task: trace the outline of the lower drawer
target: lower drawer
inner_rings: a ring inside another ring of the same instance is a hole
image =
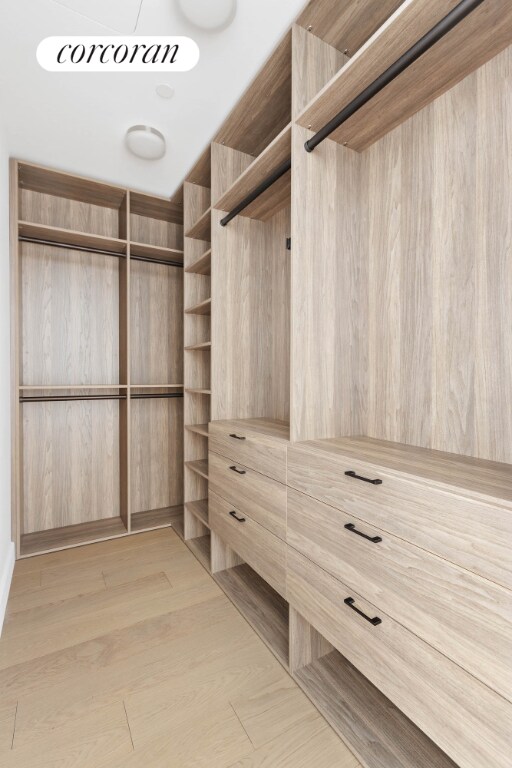
[[[508,768],[510,751],[508,737],[512,708],[509,703],[353,591],[289,546],[287,560],[287,599],[294,608],[456,762],[465,768]]]
[[[216,494],[224,499],[280,538],[284,540],[286,536],[286,504],[287,490],[286,486],[241,464],[235,464],[229,459],[210,451],[209,456],[209,487]]]
[[[370,600],[377,603],[389,615],[500,694],[512,701],[512,592],[369,525],[341,510],[335,509],[289,488],[287,519],[287,540],[290,545],[349,586],[356,586]]]
[[[209,496],[209,516],[211,528],[223,541],[241,557],[266,581],[282,596],[285,597],[286,585],[286,546],[284,542],[272,534],[245,514],[235,508],[223,499],[210,491]]]

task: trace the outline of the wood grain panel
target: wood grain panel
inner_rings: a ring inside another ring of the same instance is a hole
[[[119,264],[116,258],[26,243],[21,246],[22,276],[22,380],[24,384],[64,385],[91,384],[114,384],[119,382]]]
[[[288,303],[290,254],[286,249],[286,238],[289,234],[289,208],[266,224],[245,218],[238,217],[225,228],[218,226],[223,213],[217,210],[213,212],[212,271],[212,416],[213,420],[264,417],[287,420],[289,405],[289,382],[286,362],[289,356]]]
[[[139,215],[132,212],[130,217],[131,229],[131,238],[134,242],[141,243],[167,248],[181,250],[183,247],[183,224]]]
[[[211,187],[211,200],[212,206],[216,204],[250,165],[254,159],[252,155],[237,151],[236,149],[220,144],[214,142],[211,146],[211,160],[212,164]]]
[[[209,480],[210,489],[236,507],[243,514],[247,513],[252,519],[283,540],[286,536],[286,503],[287,487],[241,464],[234,465],[232,461],[210,451],[208,464]],[[240,474],[229,468],[235,465]]]
[[[25,404],[23,408],[23,489],[24,495],[23,534],[114,517],[120,514],[119,487],[119,407],[116,401],[80,401]]]
[[[53,226],[66,229],[108,237],[115,238],[119,237],[119,217],[117,208],[113,208],[94,205],[78,200],[71,199],[61,196],[47,194],[22,188],[20,192],[20,218],[25,221],[48,226]]]
[[[361,214],[362,198],[362,160],[359,155],[327,141],[312,154],[306,154],[303,146],[310,132],[294,125],[292,149],[294,162],[292,199],[291,370],[292,401],[290,422],[292,441],[331,437],[342,434],[358,434],[365,431],[366,409],[368,278],[365,258],[360,253],[361,229],[367,225]]]
[[[170,222],[181,225],[183,220],[183,207],[182,202],[174,198],[171,199],[149,195],[139,192],[132,191],[130,208],[132,213],[139,217],[147,217],[151,219]]]
[[[416,545],[508,588],[512,588],[512,573],[507,541],[512,531],[512,521],[510,501],[463,491],[457,483],[456,462],[438,460],[440,474],[423,467],[422,477],[415,477],[411,464],[407,462],[406,454],[415,450],[404,445],[395,457],[393,470],[374,461],[371,442],[361,441],[351,452],[349,440],[315,443],[315,450],[308,450],[307,446],[294,446],[288,452],[288,484],[294,488]],[[375,485],[344,476],[345,471],[354,471],[359,475],[373,479],[381,479],[383,484]],[[503,467],[502,481],[510,487],[510,474],[507,465],[497,465]],[[444,471],[454,475],[440,482]],[[478,477],[478,468],[474,465],[475,481]],[[399,469],[401,452],[404,469]]]
[[[131,380],[133,384],[183,384],[183,274],[181,269],[162,265],[133,261],[130,266],[131,272]]]
[[[360,431],[374,437],[503,462],[512,462],[512,360],[510,351],[512,254],[510,234],[512,211],[511,197],[496,190],[507,190],[512,103],[509,97],[512,49],[508,49],[375,145],[364,155],[364,185],[367,191],[359,216],[370,224],[361,234],[361,258],[368,252],[370,265],[369,364],[369,413],[367,427]]]
[[[286,543],[278,538],[254,521],[243,511],[235,508],[228,502],[210,491],[209,498],[209,511],[211,528],[221,539],[259,574],[274,589],[284,598],[286,593]],[[242,521],[236,519],[229,514],[233,510]]]
[[[390,616],[501,695],[512,701],[512,673],[509,662],[512,655],[512,594],[507,590],[429,554],[359,520],[290,489],[288,493],[287,520],[287,540],[289,544],[351,588],[358,590]],[[346,524],[354,524],[357,531],[370,538],[364,538],[345,528]],[[378,542],[369,541],[374,537],[381,538]]]
[[[288,552],[287,590],[289,602],[308,621],[442,749],[458,764],[473,768],[489,765],[504,768],[509,764],[508,723],[510,716],[510,704],[445,657],[417,638],[355,591],[338,581],[289,547]],[[344,604],[344,598],[354,597],[356,607],[370,617],[380,616],[381,625],[374,626]]]
[[[52,196],[62,197],[71,200],[93,205],[104,206],[108,208],[119,208],[123,201],[126,190],[122,188],[72,174],[47,168],[36,164],[20,162],[19,167],[19,184],[22,189],[33,191]]]
[[[242,463],[261,473],[282,483],[286,483],[286,457],[288,426],[281,422],[276,422],[262,419],[252,420],[221,422],[214,422],[210,423],[209,444],[211,450],[236,462]],[[251,431],[253,425],[258,431]]]
[[[322,40],[315,29],[308,31],[296,23],[292,28],[292,117],[298,116],[307,105],[348,60],[348,57],[332,46]],[[337,20],[340,14],[337,7],[331,18],[331,22]],[[309,8],[309,13],[313,14],[313,9]]]
[[[131,404],[131,496],[133,513],[176,506],[183,503],[183,403],[181,399],[152,399],[150,400],[133,400]]]

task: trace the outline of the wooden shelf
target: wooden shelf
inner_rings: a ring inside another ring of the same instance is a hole
[[[185,466],[195,473],[208,480],[208,460],[204,459],[202,460],[198,460],[185,462]]]
[[[186,543],[189,548],[206,570],[210,573],[211,571],[211,545],[210,534],[207,535],[187,540]]]
[[[380,768],[384,765],[411,766],[418,768],[456,768],[455,764],[417,727],[337,651],[333,651],[295,672],[293,677],[336,732],[351,749],[366,768]]]
[[[72,174],[47,168],[39,165],[20,162],[18,166],[19,184],[21,189],[30,190],[44,194],[87,203],[113,209],[120,209],[126,199],[126,189]]]
[[[131,528],[132,532],[138,532],[170,527],[175,519],[179,514],[183,515],[183,505],[139,512],[131,514]]]
[[[205,342],[185,347],[185,351],[208,351],[210,350],[212,346],[210,341],[206,342]]]
[[[205,241],[210,241],[211,237],[211,207],[209,207],[189,231],[185,233],[185,236],[189,238]]]
[[[192,425],[186,425],[185,428],[188,431],[193,433],[198,434],[204,437],[209,437],[208,423],[204,424]]]
[[[43,531],[21,535],[20,556],[25,557],[78,546],[127,535],[127,530],[121,519],[116,517]]]
[[[143,257],[149,259],[161,260],[183,264],[183,251],[175,249],[148,244],[135,242],[130,242],[130,255]]]
[[[207,276],[211,275],[211,248],[198,259],[190,265],[183,270],[188,273],[203,275]]]
[[[215,203],[215,208],[222,211],[229,212],[235,208],[243,199],[257,187],[274,171],[285,161],[291,159],[291,124],[289,124],[239,177],[227,192]],[[288,173],[268,189],[239,214],[249,218],[259,219],[264,221],[273,216],[284,207],[290,203],[291,195],[291,172]]]
[[[207,396],[211,395],[211,390],[209,389],[193,388],[187,388],[186,387],[185,392],[190,394],[203,395]]]
[[[177,224],[182,224],[183,218],[183,205],[178,203],[171,199],[149,195],[139,192],[131,191],[130,196],[130,213],[149,218]]]
[[[100,251],[108,251],[116,255],[122,256],[126,255],[127,247],[127,241],[120,239],[95,235],[73,230],[22,221],[18,224],[20,237],[27,237],[54,242],[67,246],[72,250],[74,246],[88,248]]]
[[[131,384],[131,389],[178,389],[183,388],[184,384]]]
[[[481,5],[333,133],[329,137],[340,144],[347,144],[351,149],[361,152],[496,55],[512,42],[512,4],[492,1]],[[317,132],[437,23],[456,2],[412,0],[401,5],[396,11],[355,54],[299,116],[296,122]]]
[[[195,516],[206,528],[210,529],[208,514],[208,499],[203,499],[203,500],[187,502],[185,505],[186,510]]]
[[[236,607],[283,665],[288,668],[289,629],[289,617],[288,603],[259,576],[247,564],[238,566],[217,573],[212,576]]]
[[[204,315],[211,315],[211,297],[201,302],[184,310],[185,314]]]

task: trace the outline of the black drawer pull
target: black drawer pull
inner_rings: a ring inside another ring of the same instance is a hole
[[[347,471],[346,470],[345,475],[371,484],[378,485],[382,484],[383,481],[380,479],[372,479],[361,476],[357,474],[353,471]]]
[[[230,465],[229,469],[237,473],[237,474],[244,475],[246,474],[246,471],[237,469],[235,465],[231,466]]]
[[[237,516],[236,511],[235,512],[234,510],[229,512],[229,515],[239,522],[242,523],[246,521],[246,518]]]
[[[349,597],[344,600],[344,603],[370,623],[374,626],[376,626],[382,623],[382,620],[378,617],[371,618],[355,606],[355,601],[353,597]]]
[[[353,523],[349,523],[344,526],[344,528],[369,541],[373,543],[378,543],[382,542],[382,538],[379,536],[374,536],[372,537],[356,529],[355,525]]]
[[[246,437],[244,436],[240,436],[235,433],[231,433],[233,434],[228,435],[232,438],[239,440],[246,440]]]

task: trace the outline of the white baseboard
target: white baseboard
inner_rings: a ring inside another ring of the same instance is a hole
[[[15,561],[15,546],[13,542],[11,542],[4,562],[0,564],[1,569],[0,576],[0,635],[1,635],[10,588],[11,584]]]

